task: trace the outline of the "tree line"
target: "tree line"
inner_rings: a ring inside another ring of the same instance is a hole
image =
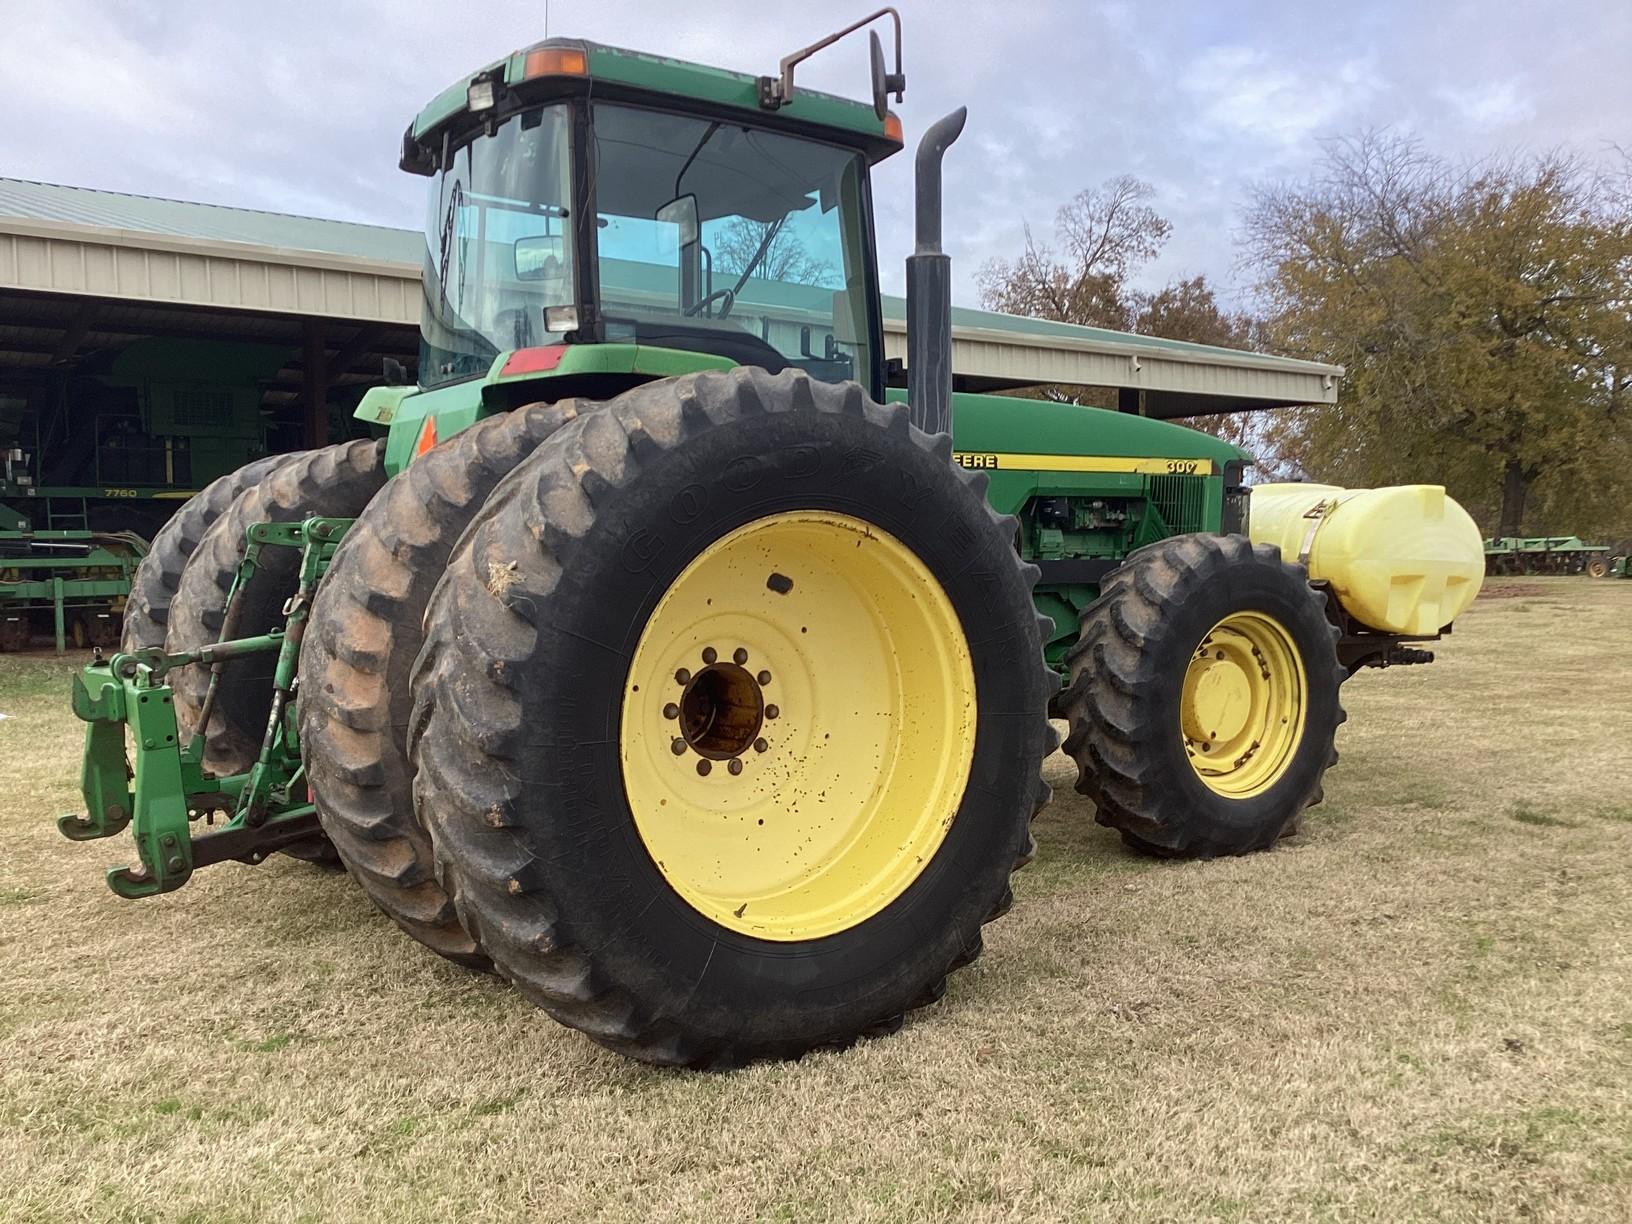
[[[1618,541],[1632,534],[1632,159],[1614,175],[1563,152],[1452,162],[1401,136],[1372,133],[1327,143],[1313,172],[1301,181],[1257,185],[1247,199],[1240,264],[1253,278],[1250,309],[1226,308],[1205,276],[1184,277],[1152,292],[1133,287],[1138,273],[1158,255],[1172,231],[1147,183],[1125,175],[1078,194],[1058,211],[1052,242],[1027,232],[1017,258],[988,262],[978,280],[984,306],[1009,313],[1331,362],[1347,368],[1338,404],[1188,422],[1247,444],[1260,456],[1260,473],[1355,485],[1444,483],[1492,535],[1578,533]],[[1043,388],[1039,394],[1104,403],[1079,389]]]

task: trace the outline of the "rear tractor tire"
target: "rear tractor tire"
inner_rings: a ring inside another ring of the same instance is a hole
[[[300,457],[295,454],[282,454],[255,461],[217,479],[190,499],[155,533],[150,548],[135,570],[124,612],[120,648],[126,651],[165,646],[170,609],[187,563],[207,531],[242,493],[256,486],[279,467]]]
[[[409,673],[422,644],[424,613],[456,542],[500,480],[577,411],[570,401],[559,405],[538,404],[482,421],[421,455],[373,499],[337,549],[318,594],[302,648],[300,718],[302,748],[322,824],[345,865],[377,906],[413,938],[452,960],[480,970],[492,967],[459,923],[450,899],[435,879],[431,843],[413,811],[413,769],[407,753],[407,729],[413,706]]]
[[[273,468],[260,482],[240,493],[204,533],[184,569],[169,610],[166,649],[174,654],[219,641],[228,599],[245,552],[247,528],[258,522],[299,522],[308,517],[356,517],[384,484],[383,443],[364,440],[307,452]],[[225,663],[210,726],[206,728],[205,765],[220,775],[246,771],[258,755],[270,707],[275,655],[265,653]],[[297,549],[268,547],[261,551],[258,570],[239,596],[244,606],[234,634],[240,638],[264,634],[284,623],[283,604],[295,592],[299,561]],[[199,666],[179,669],[172,678],[178,724],[185,738],[197,725],[209,683],[210,670]]]
[[[245,551],[247,528],[258,522],[298,522],[310,517],[357,517],[384,483],[383,442],[362,440],[304,453],[273,466],[260,482],[238,494],[202,535],[184,569],[169,607],[165,648],[173,654],[220,641],[228,599]],[[221,776],[246,772],[258,757],[270,709],[276,654],[261,654],[225,662],[210,725],[201,729],[205,736],[204,766]],[[239,594],[244,608],[233,633],[237,637],[259,636],[284,623],[283,607],[298,585],[298,550],[279,547],[262,549],[256,573]],[[197,729],[211,675],[203,666],[181,668],[170,675],[178,726],[184,742]],[[333,864],[337,856],[325,836],[287,846],[284,852],[311,861]]]
[[[1050,682],[1030,590],[1037,574],[1013,552],[1014,523],[989,509],[984,479],[951,464],[950,440],[912,430],[903,410],[870,403],[860,388],[740,367],[637,387],[561,428],[496,489],[467,532],[429,606],[410,734],[417,808],[434,844],[439,875],[466,927],[506,977],[553,1016],[610,1048],[656,1064],[721,1067],[800,1054],[898,1028],[906,1012],[940,998],[947,975],[979,955],[982,926],[1011,905],[1010,873],[1031,856],[1030,819],[1048,796],[1039,769],[1056,741],[1043,716]]]
[[[1345,674],[1335,655],[1336,632],[1301,566],[1285,563],[1274,546],[1255,546],[1241,536],[1175,536],[1137,551],[1106,579],[1099,598],[1082,613],[1080,638],[1066,655],[1071,682],[1061,704],[1071,727],[1064,746],[1079,767],[1078,791],[1095,801],[1097,822],[1120,831],[1128,845],[1159,856],[1210,858],[1265,849],[1296,830],[1305,809],[1321,801],[1323,774],[1336,761],[1335,730],[1345,720],[1338,693]]]

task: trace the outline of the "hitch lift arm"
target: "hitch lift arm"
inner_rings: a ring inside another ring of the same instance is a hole
[[[111,837],[131,827],[140,863],[110,870],[106,878],[113,891],[126,898],[153,896],[182,886],[196,868],[231,859],[256,864],[276,850],[320,831],[301,763],[293,708],[300,646],[315,591],[337,545],[354,520],[315,518],[299,523],[260,523],[249,528],[246,550],[225,609],[221,641],[192,651],[170,654],[155,648],[95,658],[73,680],[74,712],[88,724],[81,784],[86,813],[60,816],[57,828],[72,841]],[[205,733],[224,665],[235,658],[277,653],[272,706],[257,759],[247,773],[220,778],[204,767]],[[264,635],[232,639],[241,614],[240,595],[257,568],[262,547],[300,548],[299,586],[284,608],[285,625]],[[212,674],[199,726],[183,746],[167,674],[184,666],[208,666]],[[200,818],[211,824],[217,812],[230,816],[221,831],[194,838],[190,825]]]

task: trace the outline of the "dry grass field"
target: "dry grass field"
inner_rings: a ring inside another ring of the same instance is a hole
[[[65,705],[68,664],[41,655],[0,663],[0,1216],[8,1220],[808,1219],[1272,1219],[1629,1220],[1632,1208],[1632,582],[1512,579],[1465,616],[1433,667],[1364,673],[1347,687],[1341,761],[1304,833],[1269,854],[1210,864],[1160,864],[1133,857],[1093,822],[1063,757],[1049,765],[1057,791],[1012,915],[988,930],[988,954],[898,1035],[843,1052],[726,1075],[659,1072],[618,1059],[531,1009],[506,987],[439,962],[378,917],[348,880],[286,860],[211,868],[171,897],[125,903],[100,881],[129,845],[63,841],[49,818],[75,805],[79,727]]]

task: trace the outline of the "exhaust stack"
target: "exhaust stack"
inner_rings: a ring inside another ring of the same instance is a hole
[[[916,215],[915,252],[906,259],[907,310],[907,359],[909,415],[912,423],[929,434],[950,433],[952,418],[951,319],[951,259],[942,249],[942,158],[961,133],[967,119],[967,108],[961,107],[934,123],[924,134],[917,149],[915,179]]]

